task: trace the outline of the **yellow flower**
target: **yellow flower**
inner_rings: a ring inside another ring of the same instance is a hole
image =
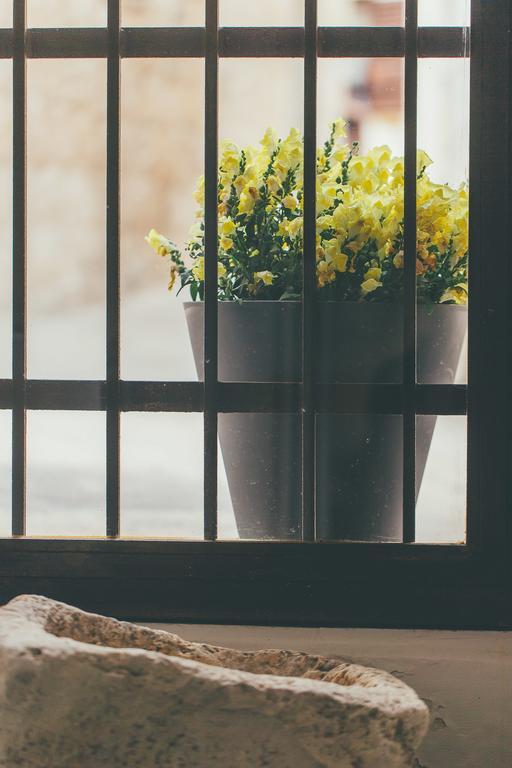
[[[278,230],[277,234],[283,237],[288,235],[289,228],[290,224],[290,220],[284,219],[279,223]]]
[[[242,192],[239,203],[238,208],[238,212],[247,214],[251,213],[254,207],[255,201],[254,197],[246,192]]]
[[[297,217],[289,222],[288,228],[288,232],[291,238],[295,238],[299,234],[302,229],[303,221],[302,217]]]
[[[463,305],[467,304],[468,297],[466,284],[459,284],[451,288],[446,290],[441,297],[440,303],[453,302],[458,305]]]
[[[361,285],[361,289],[364,295],[374,291],[378,288],[382,286],[381,282],[373,278],[366,279]]]
[[[289,194],[284,197],[282,201],[284,206],[288,209],[290,210],[294,210],[297,206],[297,201],[296,199],[293,195]]]
[[[337,271],[342,273],[346,271],[348,259],[347,255],[343,253],[338,253],[333,259],[333,263]]]
[[[233,240],[230,238],[224,235],[222,235],[220,239],[220,244],[221,248],[225,251],[229,251],[233,246]]]
[[[417,168],[418,174],[422,169],[432,165],[433,161],[426,152],[420,149],[417,153]]]
[[[178,270],[175,264],[172,264],[170,270],[168,285],[168,289],[170,292],[173,288],[178,274]]]
[[[379,281],[381,277],[382,271],[379,267],[372,267],[366,271],[365,276],[364,274],[365,280],[367,280],[372,279],[376,281]]]
[[[144,239],[157,254],[163,257],[170,254],[175,248],[173,243],[154,229],[151,229],[147,236]]]
[[[222,262],[218,262],[218,277],[225,277],[227,273],[227,272],[226,268]]]
[[[277,147],[278,139],[276,132],[270,127],[268,127],[260,143],[265,150],[267,150],[268,154],[272,154]]]
[[[201,175],[198,180],[196,190],[194,194],[194,197],[197,203],[202,206],[204,203],[204,198],[205,182],[204,175]]]
[[[263,282],[267,286],[272,284],[275,276],[268,270],[256,272],[254,274],[254,280]]]
[[[336,139],[342,138],[346,136],[346,121],[341,118],[337,118],[332,125],[334,137]]]
[[[332,265],[325,261],[320,261],[317,265],[317,276],[318,286],[321,288],[330,283],[334,281],[336,277],[335,271]]]
[[[192,273],[195,279],[199,281],[204,281],[204,257],[198,257],[192,269]]]
[[[340,250],[339,243],[336,237],[331,239],[324,242],[324,249],[328,259],[332,261],[339,254]]]
[[[404,253],[403,250],[399,250],[393,259],[393,263],[395,267],[395,268],[399,269],[403,268]]]
[[[220,230],[221,234],[228,235],[229,235],[236,231],[236,227],[235,223],[231,220],[227,219],[221,223]]]
[[[277,176],[275,175],[270,175],[267,180],[267,185],[270,192],[275,193],[280,189],[281,183]]]
[[[204,257],[198,257],[192,269],[192,273],[194,277],[197,281],[204,281]],[[227,273],[226,268],[222,262],[218,262],[218,277],[225,277]]]

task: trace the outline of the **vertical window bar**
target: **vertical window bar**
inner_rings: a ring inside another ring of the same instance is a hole
[[[416,489],[415,457],[416,451],[416,423],[415,402],[416,372],[416,245],[417,238],[416,225],[417,131],[417,85],[418,25],[417,0],[406,0],[405,17],[405,88],[404,100],[405,126],[404,132],[405,148],[404,212],[404,294],[403,317],[404,322],[403,379],[404,402],[403,409],[403,541],[409,543],[415,541]]]
[[[305,541],[313,541],[315,537],[315,422],[314,352],[316,303],[316,167],[317,55],[318,20],[317,15],[317,0],[305,0],[304,106],[304,181],[303,220],[304,224],[303,261],[302,340],[302,402],[301,425],[302,455],[302,536]]]
[[[12,367],[13,379],[12,447],[12,535],[26,535],[26,421],[25,398],[26,362],[26,44],[26,0],[14,0],[13,9],[13,311]]]
[[[118,537],[120,529],[120,410],[119,406],[120,352],[120,253],[119,240],[120,236],[119,213],[120,160],[119,156],[120,138],[120,0],[108,0],[108,46],[107,69],[107,207],[106,216],[107,236],[106,293],[107,298],[106,315],[107,325],[106,346],[107,392],[106,427],[106,529],[108,537]]]
[[[205,63],[205,273],[204,296],[204,539],[214,541],[217,537],[217,477],[218,467],[217,434],[218,418],[217,403],[218,359],[218,305],[217,301],[218,219],[217,205],[218,161],[218,0],[206,0]]]

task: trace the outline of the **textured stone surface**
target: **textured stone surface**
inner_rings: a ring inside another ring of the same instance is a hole
[[[185,641],[178,636],[90,614],[40,596],[20,596],[0,610],[0,768],[19,766],[26,768],[210,768],[251,768],[259,765],[280,768],[404,768],[414,763],[414,751],[427,729],[428,710],[409,687],[389,674],[334,659],[286,651],[245,652]]]

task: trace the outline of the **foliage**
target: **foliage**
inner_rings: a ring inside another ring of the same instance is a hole
[[[403,289],[404,157],[394,157],[388,146],[379,146],[363,155],[358,152],[358,146],[345,143],[345,122],[340,119],[331,124],[329,137],[317,153],[317,179],[316,260],[319,297],[331,300],[400,301]],[[283,141],[269,128],[257,148],[251,146],[241,149],[230,141],[223,142],[220,155],[218,186],[218,295],[221,300],[253,299],[280,300],[300,298],[302,285],[303,209],[303,138],[294,128]],[[430,181],[427,170],[432,161],[425,152],[419,150],[417,158],[417,250],[416,267],[418,300],[425,303],[446,303],[465,304],[467,300],[468,229],[468,192],[466,184],[456,189]],[[152,229],[146,239],[158,254],[170,257],[170,289],[179,275],[182,288],[188,286],[193,300],[202,299],[204,290],[204,180],[200,177],[195,195],[198,204],[197,223],[192,227],[185,255],[170,241]]]

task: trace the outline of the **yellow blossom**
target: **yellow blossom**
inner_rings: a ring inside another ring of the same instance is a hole
[[[373,278],[366,279],[361,285],[361,289],[364,295],[374,291],[378,288],[382,286],[381,282]]]
[[[375,281],[379,281],[381,277],[382,271],[379,267],[372,267],[366,271],[364,276],[365,280],[374,279]]]
[[[224,235],[222,235],[220,239],[220,244],[221,248],[225,251],[229,251],[233,246],[233,240],[230,238]]]
[[[175,247],[171,241],[159,233],[155,229],[151,229],[147,236],[146,235],[145,240],[156,253],[161,256],[169,255],[175,248]]]
[[[318,286],[321,288],[330,283],[334,281],[336,277],[335,271],[332,265],[325,261],[320,261],[317,265],[317,276]]]
[[[284,206],[288,209],[290,210],[294,210],[297,206],[297,201],[296,199],[293,195],[289,194],[284,197],[282,201]]]
[[[267,181],[267,185],[270,192],[275,193],[280,189],[281,185],[281,183],[277,176],[272,174],[268,177]]]
[[[302,229],[303,221],[302,217],[297,217],[289,222],[288,228],[288,232],[290,237],[294,238],[300,233]]]
[[[467,284],[460,284],[458,285],[446,290],[441,297],[440,303],[453,302],[458,305],[463,305],[467,304],[468,297],[467,292]]]
[[[333,263],[337,271],[342,273],[346,271],[347,267],[348,257],[345,253],[337,253],[333,258]]]
[[[268,269],[263,271],[255,272],[254,277],[255,281],[259,281],[263,282],[267,286],[272,284],[274,279],[274,275]]]
[[[251,213],[254,207],[255,201],[254,197],[246,192],[241,192],[238,208],[238,212],[242,214],[243,213],[247,213],[245,214]]]
[[[346,123],[345,119],[339,118],[333,122],[332,126],[334,138],[337,139],[342,138],[346,136]]]
[[[220,226],[220,230],[221,234],[228,235],[233,234],[236,230],[236,226],[234,222],[230,219],[226,219],[225,221],[221,222]]]
[[[192,269],[192,273],[195,279],[199,281],[204,281],[204,257],[198,257]]]

